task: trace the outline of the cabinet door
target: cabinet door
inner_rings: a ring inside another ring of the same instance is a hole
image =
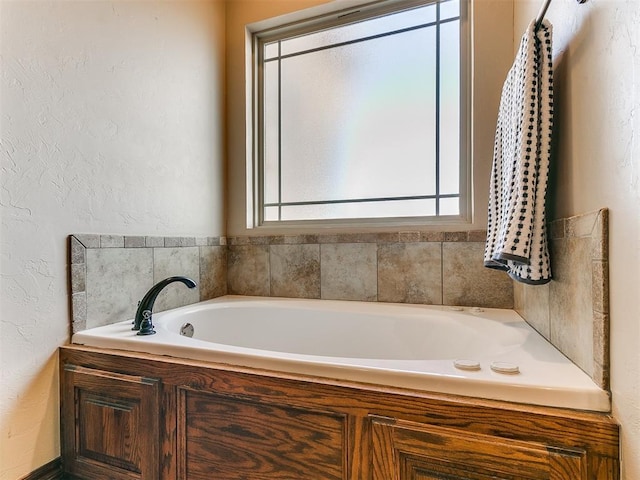
[[[159,418],[160,414],[158,398],[159,385],[158,381],[137,376],[125,375],[70,365],[65,365],[62,372],[62,454],[65,471],[81,478],[96,480],[117,480],[124,479],[157,480],[159,467]]]
[[[246,399],[180,388],[178,402],[178,451],[182,453],[178,467],[178,480],[345,480],[348,459],[346,452],[348,422],[345,415],[298,407],[292,407],[261,399]]]
[[[409,422],[377,417],[372,417],[373,480],[586,480],[586,461],[584,451],[549,448],[541,444],[518,441]]]

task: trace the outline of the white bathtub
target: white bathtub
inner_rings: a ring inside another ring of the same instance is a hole
[[[585,373],[565,357],[511,310],[485,309],[338,301],[228,296],[152,315],[157,334],[149,336],[137,336],[128,321],[75,333],[72,339],[75,344],[157,354],[296,373],[437,392],[540,405],[599,411],[610,411],[610,398]],[[194,326],[194,338],[180,335],[180,329],[185,322]],[[518,373],[503,373],[517,368]]]

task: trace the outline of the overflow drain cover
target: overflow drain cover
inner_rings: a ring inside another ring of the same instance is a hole
[[[180,330],[180,335],[188,337],[193,337],[194,332],[194,328],[192,324],[188,323],[184,323],[186,324],[183,324]]]

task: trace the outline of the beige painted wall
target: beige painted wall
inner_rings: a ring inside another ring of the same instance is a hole
[[[555,218],[580,214],[606,207],[610,208],[610,258],[611,382],[614,416],[621,425],[623,480],[640,479],[640,308],[638,302],[640,295],[640,182],[640,2],[636,0],[590,0],[581,6],[574,0],[553,0],[547,16],[554,26],[555,89],[557,127],[555,165],[557,179],[552,187],[555,192]],[[528,23],[538,12],[541,2],[537,0],[517,0],[515,11],[515,37],[514,49]]]
[[[1,232],[0,403],[0,480],[16,480],[59,455],[57,348],[69,340],[66,236],[71,232],[164,235],[216,236],[224,233],[223,153],[224,33],[224,1],[217,1],[6,1],[0,2],[0,47],[2,72],[0,79]]]
[[[330,2],[323,0],[232,0],[227,5],[227,30],[228,166],[228,206],[227,235],[252,235],[278,233],[272,228],[247,229],[246,203],[247,181],[247,135],[250,118],[245,100],[247,75],[250,74],[246,61],[246,42],[245,25],[273,17],[316,6],[319,12],[337,6],[348,6],[359,0],[337,0]],[[481,0],[473,2],[472,10],[474,47],[474,69],[473,92],[474,97],[473,140],[474,169],[473,174],[473,201],[476,206],[473,224],[464,227],[471,230],[486,228],[486,206],[488,202],[488,185],[491,165],[496,115],[502,83],[512,60],[513,20],[513,4],[511,0]],[[317,231],[317,229],[296,228],[287,230],[287,233],[304,233]],[[366,229],[342,226],[339,231],[362,231]],[[431,228],[418,225],[410,229],[427,229]],[[447,229],[461,230],[460,226],[452,226]],[[385,228],[375,228],[379,232]]]

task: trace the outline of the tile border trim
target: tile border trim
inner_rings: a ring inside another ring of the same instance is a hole
[[[468,231],[444,232],[440,231],[411,231],[327,234],[266,235],[262,236],[228,236],[227,241],[229,246],[253,245],[283,245],[306,244],[353,243],[375,243],[379,244],[394,243],[439,242],[486,242],[486,230],[472,230]]]

